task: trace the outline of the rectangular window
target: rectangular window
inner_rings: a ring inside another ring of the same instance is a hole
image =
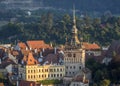
[[[50,72],[53,72],[53,69],[50,69]]]
[[[30,77],[30,75],[28,75],[28,80]]]
[[[48,76],[49,77],[50,77],[49,73]]]
[[[59,70],[62,71],[62,68]]]
[[[78,68],[81,69],[81,66]]]
[[[45,75],[42,75],[42,79],[44,76]]]
[[[44,72],[43,68],[42,71],[43,72]]]
[[[73,68],[75,69],[75,65]]]
[[[60,77],[62,77],[62,74],[60,74]]]
[[[35,79],[35,74],[34,77]]]
[[[57,69],[57,72],[59,72],[59,69]]]
[[[54,74],[54,77],[56,77],[56,74]]]
[[[59,74],[57,74],[57,77],[59,77]]]
[[[76,54],[73,54],[73,57],[76,57]]]
[[[45,76],[46,78],[46,75]]]

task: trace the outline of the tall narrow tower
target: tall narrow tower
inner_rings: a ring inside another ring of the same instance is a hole
[[[75,6],[73,6],[73,21],[72,34],[71,44],[73,45],[80,44],[80,42],[78,38],[78,30],[76,26],[76,22],[75,11]]]
[[[73,7],[73,22],[72,33],[72,37],[70,42],[65,45],[64,54],[65,54],[64,57],[64,62],[66,69],[65,67],[66,71],[66,76],[72,77],[76,75],[75,74],[79,73],[82,69],[83,68],[85,67],[85,50],[80,46],[81,44],[78,38],[78,31],[76,27],[75,11],[75,7]]]

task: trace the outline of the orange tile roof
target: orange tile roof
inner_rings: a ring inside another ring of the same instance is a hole
[[[83,42],[83,46],[85,47],[85,50],[94,50],[101,49],[99,48],[101,47],[96,44],[92,44],[85,42]]]
[[[25,43],[21,42],[19,42],[18,45],[21,49],[26,49],[26,47],[27,47]]]
[[[34,48],[39,49],[45,48],[44,49],[48,48],[52,48],[47,44],[44,44],[46,43],[42,40],[37,40],[35,41],[27,41],[27,46],[28,44],[29,48],[36,49]]]
[[[38,64],[38,61],[34,58],[32,53],[31,52],[29,53],[27,59],[26,57],[22,59],[24,60],[22,61],[25,61],[26,65],[33,65]]]

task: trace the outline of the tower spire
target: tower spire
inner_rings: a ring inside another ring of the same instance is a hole
[[[75,9],[75,5],[73,5],[73,22],[72,35],[71,44],[73,45],[80,44],[80,41],[78,39],[78,31],[76,26],[76,22]]]
[[[73,22],[74,26],[76,23],[76,19],[75,16],[76,18],[75,13],[75,5],[73,3]]]

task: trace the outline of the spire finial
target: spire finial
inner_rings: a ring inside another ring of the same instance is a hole
[[[75,20],[76,22],[75,15],[75,5],[73,3],[73,21],[74,25],[76,23]]]

